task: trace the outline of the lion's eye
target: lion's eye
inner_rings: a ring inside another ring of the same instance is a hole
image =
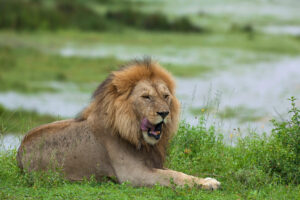
[[[164,98],[166,99],[170,96],[167,94],[163,96],[165,97]]]
[[[143,95],[142,98],[146,99],[150,99],[150,96],[148,95]]]

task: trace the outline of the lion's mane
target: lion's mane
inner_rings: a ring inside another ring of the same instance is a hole
[[[105,81],[100,84],[94,93],[91,103],[81,112],[77,119],[78,120],[85,120],[91,117],[97,123],[101,123],[106,129],[110,130],[111,134],[115,134],[128,141],[138,149],[145,147],[146,149],[155,148],[159,151],[163,162],[165,155],[165,150],[169,141],[175,133],[178,127],[179,109],[180,108],[179,103],[175,96],[175,83],[169,72],[159,66],[159,64],[148,59],[137,60],[128,64],[129,65],[124,66],[117,71],[112,72]],[[160,79],[165,82],[173,97],[170,107],[171,119],[169,123],[164,127],[162,137],[158,143],[153,147],[152,147],[144,141],[140,132],[140,122],[134,112],[131,104],[127,100],[135,85],[141,80],[148,80]],[[100,119],[99,116],[105,116]]]

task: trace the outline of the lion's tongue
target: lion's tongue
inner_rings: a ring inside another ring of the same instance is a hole
[[[155,130],[155,126],[151,124],[147,118],[144,118],[142,122],[141,127],[142,131],[148,131],[150,128],[150,131],[149,131],[151,134],[156,136],[160,134],[160,130],[158,131],[159,130]]]
[[[147,118],[145,118],[142,120],[141,127],[142,131],[147,131],[150,129],[152,130],[150,131],[151,133],[154,132],[155,126],[150,123]]]
[[[145,118],[142,120],[141,127],[142,131],[148,131],[150,128],[150,131],[149,132],[154,135],[156,136],[160,134],[160,131],[155,131],[155,126],[150,123],[147,118]]]

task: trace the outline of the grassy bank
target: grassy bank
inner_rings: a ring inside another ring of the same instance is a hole
[[[195,188],[162,187],[158,185],[151,188],[132,188],[129,183],[119,185],[110,181],[99,183],[92,180],[72,183],[65,180],[56,172],[27,174],[21,173],[16,164],[16,151],[14,150],[0,153],[0,199],[252,199],[295,199],[299,198],[300,167],[299,147],[300,137],[300,109],[295,106],[293,99],[290,114],[290,119],[282,122],[273,121],[274,129],[269,137],[254,135],[250,137],[240,139],[236,146],[228,146],[223,143],[221,135],[217,133],[214,127],[206,127],[204,117],[200,117],[199,124],[193,127],[182,122],[177,134],[171,143],[166,166],[170,168],[201,177],[213,177],[222,182],[222,188],[217,191],[205,191]]]
[[[61,119],[61,118],[48,115],[42,115],[37,113],[33,111],[26,111],[21,109],[12,111],[5,108],[0,104],[0,134],[11,133],[15,133],[24,134],[33,128],[38,126],[42,124],[48,123]]]
[[[83,45],[91,46],[97,44],[105,44],[131,46],[158,47],[170,46],[176,48],[199,47],[222,48],[234,49],[252,51],[283,54],[290,55],[298,55],[300,50],[299,45],[300,41],[299,37],[286,35],[271,35],[260,33],[255,33],[252,38],[247,34],[230,30],[204,34],[188,33],[156,32],[154,33],[137,30],[127,29],[120,31],[108,31],[102,32],[67,30],[62,30],[53,32],[41,31],[29,31],[17,32],[6,30],[0,31],[0,44],[1,46],[5,45],[23,47],[31,47],[40,50],[53,50],[70,44],[82,46]]]

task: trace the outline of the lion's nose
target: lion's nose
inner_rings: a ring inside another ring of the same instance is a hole
[[[157,112],[158,116],[159,114],[163,119],[170,113],[168,111],[166,112]]]

